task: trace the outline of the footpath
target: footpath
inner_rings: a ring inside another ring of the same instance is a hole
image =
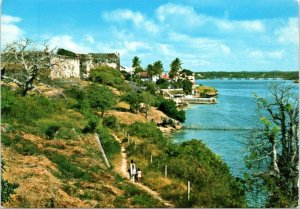
[[[121,154],[122,158],[121,163],[117,169],[116,167],[116,171],[123,177],[129,180],[129,176],[127,170],[127,156],[125,147],[122,144],[121,140],[114,134],[113,135],[118,142],[120,143],[121,147]],[[137,182],[135,183],[129,182],[135,185],[149,194],[154,198],[158,200],[163,203],[166,207],[174,208],[174,205],[168,201],[164,200],[160,195],[159,193],[153,190],[147,186],[143,185],[144,184]]]

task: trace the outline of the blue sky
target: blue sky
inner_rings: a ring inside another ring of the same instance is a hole
[[[171,1],[153,0],[28,0],[3,0],[2,5],[1,32],[1,39],[2,45],[23,38],[28,38],[39,41],[47,41],[53,46],[65,48],[79,53],[94,52],[119,52],[121,56],[121,64],[129,67],[133,56],[140,56],[143,67],[159,59],[163,62],[165,71],[169,70],[169,63],[177,57],[183,61],[183,67],[195,71],[242,71],[298,70],[298,0],[175,0]]]

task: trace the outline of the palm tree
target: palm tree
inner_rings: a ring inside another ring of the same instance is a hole
[[[182,63],[181,60],[179,58],[175,58],[177,59],[174,59],[170,65],[171,71],[170,69],[169,75],[171,79],[175,78],[181,70],[183,68],[181,67]]]
[[[141,67],[140,64],[141,66],[141,61],[139,57],[135,56],[134,56],[132,60],[132,66],[133,68],[137,68]]]
[[[160,76],[163,72],[163,66],[162,62],[158,60],[159,61],[154,62],[153,65],[154,71],[154,75]]]
[[[151,82],[153,78],[154,74],[155,76],[155,72],[154,65],[150,64],[149,64],[146,69],[146,70],[148,74],[151,78]]]
[[[133,56],[132,62],[132,66],[134,69],[134,76],[136,77],[139,75],[137,74],[143,71],[143,70],[141,66],[141,61],[139,57],[135,56],[134,58]]]

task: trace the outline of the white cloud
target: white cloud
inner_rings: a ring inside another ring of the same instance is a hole
[[[242,30],[248,32],[263,32],[265,31],[265,27],[264,23],[260,20],[256,20],[232,21],[223,19],[211,18],[211,22],[215,24],[218,28],[228,31],[237,32],[237,31],[241,32]]]
[[[151,49],[150,45],[149,44],[144,42],[134,41],[131,42],[125,41],[124,45],[125,47],[128,51],[132,51],[134,52],[138,50],[139,49],[147,49],[147,50]]]
[[[4,24],[8,24],[21,22],[21,18],[7,15],[3,15],[1,18],[1,22]]]
[[[282,59],[284,50],[267,51],[257,50],[250,50],[248,49],[246,50],[250,58],[259,59],[269,59],[267,58],[276,59]]]
[[[1,45],[5,45],[14,41],[18,40],[22,38],[24,33],[22,29],[16,25],[17,23],[21,22],[21,18],[7,15],[2,15],[1,20]]]
[[[53,36],[49,41],[51,47],[55,48],[64,48],[68,50],[70,50],[76,53],[87,53],[92,51],[91,49],[83,45],[84,44],[77,43],[73,40],[72,36],[68,35],[61,35],[57,36]]]
[[[116,9],[118,10],[108,11],[107,11],[102,14],[102,18],[107,21],[118,22],[129,21],[133,23],[135,27],[140,28],[142,28],[151,33],[157,33],[159,30],[158,26],[153,23],[153,22],[149,20],[145,17],[139,12],[134,12],[128,9]]]
[[[196,13],[193,8],[194,7],[180,5],[176,4],[168,3],[169,4],[162,5],[156,10],[156,14],[159,21],[163,23],[168,21],[172,19],[174,24],[178,24],[180,26],[194,26],[198,25],[202,23],[201,18],[201,16]]]
[[[86,41],[92,44],[94,43],[94,38],[90,35],[86,35],[85,38]]]
[[[258,32],[263,32],[265,31],[265,27],[263,23],[262,22],[258,20],[253,20],[255,21],[239,21],[238,24],[240,24],[243,29],[247,31]]]
[[[288,25],[280,28],[275,33],[277,36],[279,42],[287,44],[298,44],[299,42],[298,19],[296,18],[289,18]]]
[[[131,21],[135,24],[133,25],[139,26],[144,20],[144,19],[143,15],[139,12],[134,12],[128,9],[118,9],[116,10],[103,12],[102,16],[106,21],[110,21],[119,22],[126,20],[124,21]]]

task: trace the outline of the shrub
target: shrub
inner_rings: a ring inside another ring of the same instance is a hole
[[[112,86],[120,85],[120,84],[124,83],[124,78],[121,72],[111,67],[105,66],[101,66],[90,70],[90,75],[89,79],[94,82],[96,82],[107,85]]]
[[[103,121],[103,125],[107,127],[114,128],[118,127],[117,126],[117,119],[116,117],[112,115],[113,116],[108,116],[104,117]]]
[[[15,194],[15,189],[20,186],[18,185],[20,184],[14,183],[10,183],[6,180],[1,177],[1,203],[4,203],[10,200],[10,196],[11,194]]]
[[[160,110],[170,117],[175,119],[181,122],[184,122],[185,120],[185,111],[183,110],[178,111],[176,107],[176,103],[174,101],[170,100],[167,100],[163,99],[158,108]]]
[[[120,145],[109,132],[105,127],[100,126],[97,128],[97,132],[101,141],[101,143],[106,154],[109,159],[112,160],[116,155],[120,153],[121,149],[121,147]]]
[[[15,194],[15,189],[20,186],[19,185],[18,183],[10,183],[2,177],[4,176],[2,174],[1,177],[1,202],[2,204],[10,200],[10,196],[11,194]],[[1,171],[3,172],[5,170],[4,166],[4,162],[2,159],[1,164]]]
[[[78,57],[77,56],[74,52],[61,48],[60,47],[57,51],[57,54],[60,55],[69,57],[74,58]]]
[[[164,79],[161,78],[157,80],[156,83],[161,89],[167,89],[169,86],[169,81],[168,81]]]
[[[48,138],[49,139],[53,139],[55,134],[59,129],[60,127],[57,125],[51,125],[46,129],[45,134]]]
[[[86,115],[87,121],[88,119],[88,124],[83,128],[82,133],[94,133],[98,124],[99,124],[99,120],[98,116],[95,115],[91,113],[87,113]]]

